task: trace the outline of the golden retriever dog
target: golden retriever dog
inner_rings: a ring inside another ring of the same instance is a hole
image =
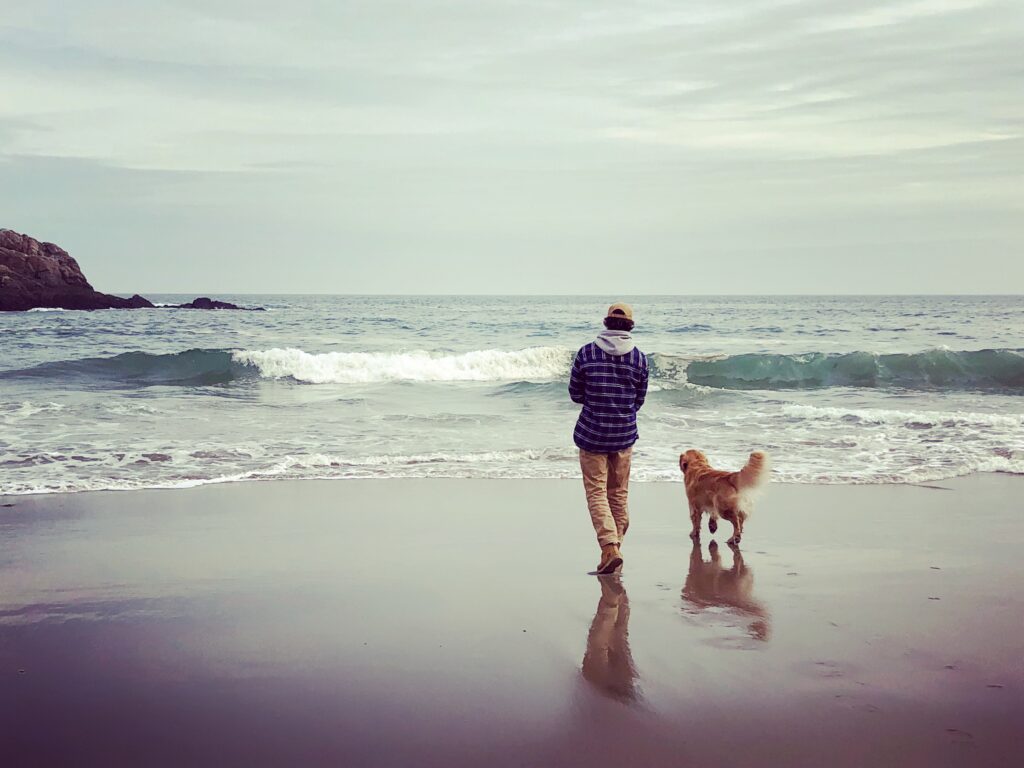
[[[752,511],[752,492],[768,479],[768,456],[762,452],[751,453],[747,464],[738,472],[729,472],[712,468],[705,454],[698,450],[689,450],[680,455],[680,468],[684,475],[692,525],[690,536],[695,541],[699,540],[701,515],[705,512],[709,513],[709,530],[713,535],[717,530],[719,516],[733,524],[733,535],[726,543],[737,546],[741,540],[745,522]]]

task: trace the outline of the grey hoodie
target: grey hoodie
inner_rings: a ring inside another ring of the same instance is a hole
[[[615,356],[621,356],[627,354],[633,350],[635,346],[632,337],[631,332],[622,330],[604,330],[598,334],[595,342],[599,348],[608,353]]]

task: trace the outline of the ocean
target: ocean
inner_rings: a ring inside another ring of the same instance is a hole
[[[634,304],[636,341],[651,362],[650,394],[640,416],[633,475],[635,481],[679,480],[678,453],[700,447],[717,467],[737,468],[755,448],[771,452],[774,481],[801,483],[927,483],[976,472],[1024,473],[1024,297],[697,297],[217,296],[240,304],[265,306],[268,312],[162,310],[0,313],[0,494],[18,494],[190,486],[210,483],[288,478],[559,478],[579,475],[572,431],[578,409],[567,397],[567,376],[575,350],[594,338],[608,303],[622,299]],[[151,299],[174,304],[194,297],[166,295]]]

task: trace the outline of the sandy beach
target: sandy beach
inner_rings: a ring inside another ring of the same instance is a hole
[[[1024,759],[1018,733],[1024,712],[1024,583],[1020,478],[981,474],[928,487],[774,485],[748,525],[739,559],[725,544],[729,526],[694,550],[688,537],[680,483],[635,484],[631,497],[633,519],[621,578],[591,577],[597,553],[579,484],[568,481],[416,480],[240,483],[182,490],[5,497],[0,512],[0,764],[12,766],[121,765],[583,766],[1016,766]]]

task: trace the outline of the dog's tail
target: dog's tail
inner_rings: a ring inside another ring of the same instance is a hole
[[[756,488],[767,482],[769,473],[769,460],[767,454],[760,451],[752,452],[747,463],[736,475],[736,485],[739,490],[747,490]]]

